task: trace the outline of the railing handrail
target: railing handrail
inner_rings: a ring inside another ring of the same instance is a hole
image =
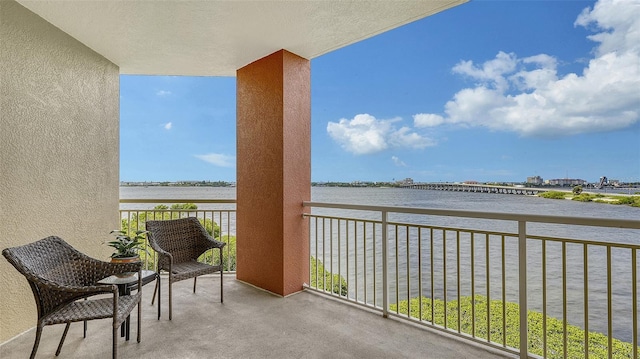
[[[120,199],[118,203],[206,203],[229,204],[236,204],[236,199],[160,199],[155,198],[151,199]]]
[[[308,201],[303,201],[304,207],[314,207],[355,210],[386,212],[418,214],[440,216],[449,216],[498,220],[534,222],[591,226],[615,228],[621,228],[640,229],[640,220],[623,219],[591,218],[565,216],[533,214],[478,211],[458,210],[407,207],[389,206],[360,205],[356,204],[331,203]]]

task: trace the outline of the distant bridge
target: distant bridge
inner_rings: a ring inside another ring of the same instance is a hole
[[[505,186],[491,185],[475,184],[453,183],[420,183],[416,184],[404,185],[403,188],[450,191],[461,192],[470,192],[487,193],[504,194],[535,195],[549,191],[545,189],[522,187]]]

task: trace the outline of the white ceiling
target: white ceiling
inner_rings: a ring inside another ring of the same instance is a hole
[[[463,3],[469,0],[376,1],[366,0],[243,1],[239,0],[225,1],[200,0],[194,1],[173,0],[169,1],[147,0],[109,1],[102,0],[16,0],[21,4],[119,66],[122,74],[214,76],[235,76],[236,70],[282,48],[305,58],[311,59],[348,45]]]

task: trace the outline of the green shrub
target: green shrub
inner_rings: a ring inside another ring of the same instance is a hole
[[[565,192],[557,191],[547,191],[549,192],[544,192],[539,194],[540,197],[554,199],[565,199],[566,197],[569,193]]]
[[[593,195],[586,193],[582,193],[578,195],[577,195],[572,198],[572,200],[576,201],[585,202],[590,202],[595,198]]]
[[[458,300],[453,300],[446,303],[446,310],[447,328],[458,331],[458,305],[460,305],[460,331],[472,335],[473,324],[475,328],[475,337],[487,339],[489,332],[491,342],[503,344],[506,336],[506,345],[515,348],[519,348],[519,304],[508,302],[504,304],[506,309],[506,333],[503,332],[503,302],[499,300],[489,301],[490,319],[488,329],[487,324],[487,298],[478,294],[472,302],[472,297],[462,297]],[[564,348],[564,336],[563,321],[549,316],[546,317],[546,332],[543,332],[543,313],[528,311],[528,349],[530,353],[543,356],[543,338],[546,333],[547,347],[547,358],[563,358]],[[408,314],[412,317],[422,319],[444,327],[445,319],[445,302],[437,299],[432,302],[430,298],[422,297],[422,308],[420,312],[420,298],[412,298],[409,303],[405,300],[389,306],[391,311],[401,314]],[[585,349],[584,342],[584,330],[576,326],[567,324],[567,358],[583,358]],[[608,358],[608,336],[595,332],[589,332],[589,358]],[[613,338],[612,343],[613,358],[633,358],[633,345]],[[472,317],[472,305],[475,311],[475,323]],[[432,320],[432,305],[434,315]]]
[[[613,204],[628,205],[635,207],[640,207],[640,196],[620,196],[622,197],[617,197],[617,201]]]
[[[347,281],[341,276],[337,274],[334,274],[325,269],[323,264],[320,260],[316,260],[312,255],[310,265],[311,274],[310,279],[310,287],[326,291],[330,288],[330,291],[341,296],[346,296],[348,293]]]

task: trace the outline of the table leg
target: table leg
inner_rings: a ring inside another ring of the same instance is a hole
[[[130,314],[125,321],[126,325],[126,328],[125,333],[126,331],[125,340],[128,341],[129,341],[130,337]]]
[[[161,287],[160,274],[158,273],[156,273],[156,279],[158,286],[158,320],[160,319],[161,313]]]
[[[130,337],[130,321],[131,319],[129,314],[126,319],[124,325],[125,323],[125,340],[128,341],[129,341]],[[128,287],[130,286],[125,286],[126,290],[125,291],[125,295],[130,295],[131,293],[131,289]]]

